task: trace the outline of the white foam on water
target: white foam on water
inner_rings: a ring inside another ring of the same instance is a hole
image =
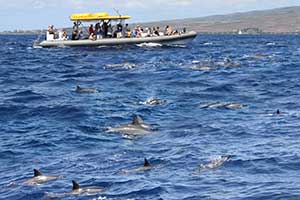
[[[140,43],[142,44],[138,44],[135,46],[142,47],[160,47],[163,45],[159,43]]]
[[[207,42],[202,44],[205,46],[209,46],[214,44],[211,42]]]
[[[265,44],[268,46],[273,46],[277,44],[274,42],[270,42]]]
[[[106,68],[119,68],[132,69],[136,67],[136,64],[132,63],[125,62],[125,63],[112,64],[108,64],[107,63]]]

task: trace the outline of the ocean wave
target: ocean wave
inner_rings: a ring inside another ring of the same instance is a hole
[[[32,42],[37,36],[0,36],[4,42],[1,48],[0,87],[0,183],[0,196],[4,199],[42,199],[46,193],[57,193],[71,191],[71,180],[77,180],[84,185],[104,186],[106,192],[92,196],[69,196],[65,199],[171,199],[287,199],[298,198],[300,189],[297,173],[299,168],[299,128],[300,106],[298,102],[300,88],[299,79],[299,36],[265,35],[241,36],[227,35],[203,35],[187,46],[134,46],[112,47],[31,49]],[[124,139],[121,135],[107,134],[106,128],[131,123],[133,115],[141,115],[147,123],[153,125],[155,134],[132,140]],[[23,184],[24,180],[31,177],[33,168],[45,169],[48,174],[61,174],[65,178],[43,185],[30,187]],[[124,170],[142,167],[144,158],[149,158],[151,164],[160,167],[139,173],[119,173]],[[89,94],[74,92],[76,85],[97,88],[102,92]],[[230,159],[225,161],[219,156],[211,158],[211,155],[235,155]],[[202,166],[206,170],[195,174],[195,170]],[[216,107],[220,109],[200,109],[200,105],[207,107]]]

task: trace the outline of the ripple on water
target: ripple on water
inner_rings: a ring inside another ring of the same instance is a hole
[[[151,44],[137,46],[117,47],[36,49],[31,47],[37,36],[0,36],[3,42],[1,47],[0,88],[0,199],[43,199],[47,193],[62,193],[70,191],[73,179],[86,186],[105,187],[105,192],[91,196],[66,196],[62,199],[183,199],[187,200],[200,199],[300,199],[299,167],[299,102],[299,36],[277,35],[238,36],[232,35],[203,35],[187,46],[158,46]],[[107,134],[107,128],[130,123],[134,115],[139,115],[154,127],[154,133],[146,136],[129,140],[117,134]],[[33,167],[51,174],[63,175],[61,180],[38,186],[30,187],[22,183],[32,176]],[[201,164],[209,164],[216,156],[233,155],[232,159],[215,168],[196,173]],[[232,103],[247,105],[241,109],[201,109],[199,105],[208,103],[223,104]],[[144,158],[148,158],[155,169],[125,174],[121,171],[142,167]],[[86,88],[95,88],[100,92],[94,93],[78,93],[74,92],[77,85]],[[144,105],[151,97],[166,101],[161,105]],[[280,115],[276,114],[277,109],[281,110]]]

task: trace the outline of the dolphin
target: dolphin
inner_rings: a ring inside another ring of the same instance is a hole
[[[153,169],[153,167],[147,159],[145,157],[144,161],[144,165],[141,167],[135,169],[129,170],[122,170],[123,173],[127,174],[131,173],[135,173],[147,171]]]
[[[71,191],[65,194],[75,195],[86,194],[94,194],[103,192],[104,190],[103,188],[91,187],[81,187],[76,181],[72,180],[73,188],[72,186],[72,191]]]
[[[209,103],[201,105],[200,104],[200,108],[204,109],[207,108],[220,108],[235,109],[243,109],[241,108],[245,107],[245,105],[238,103],[221,103],[217,102],[215,103]]]
[[[223,106],[223,103],[219,103],[218,102],[214,103],[207,103],[199,106],[204,109],[207,108],[218,108]]]
[[[288,113],[280,111],[282,110],[277,109],[275,113],[271,115],[280,116],[287,115]]]
[[[139,116],[134,116],[133,120],[130,124],[124,125],[118,126],[120,127],[110,128],[106,131],[109,132],[115,132],[120,133],[126,136],[136,137],[146,135],[151,133],[151,127],[148,125],[144,123],[143,119]]]
[[[257,53],[251,57],[255,58],[260,59],[268,57],[268,56],[261,53]]]
[[[233,62],[231,58],[227,57],[225,57],[223,62],[217,62],[216,64],[222,67],[240,67],[241,65],[241,64],[237,62]]]
[[[291,114],[291,113],[280,111],[282,110],[277,109],[277,110],[274,111],[276,112],[265,113],[259,114],[262,116],[277,117],[281,117],[286,116]]]
[[[245,105],[238,103],[225,103],[224,106],[225,108],[232,109],[240,109],[244,107],[245,107]]]
[[[45,183],[51,181],[57,180],[60,177],[58,176],[52,176],[42,175],[42,174],[39,170],[35,169],[34,170],[34,177],[26,181],[25,184],[30,185],[36,185]]]
[[[195,71],[209,71],[216,68],[214,67],[213,67],[206,65],[200,65],[196,66],[193,66],[189,68]]]
[[[277,109],[275,113],[275,115],[283,115],[287,114],[287,113],[280,111],[282,110]]]
[[[137,65],[133,63],[130,63],[126,61],[124,63],[114,64],[107,64],[106,67],[109,68],[118,68],[131,69],[135,69],[133,68],[137,67]]]
[[[226,162],[230,160],[232,156],[220,156],[215,159],[209,162],[210,163],[202,164],[200,166],[200,171],[212,169],[215,169],[221,166]]]
[[[73,183],[72,189],[71,191],[63,193],[46,193],[46,194],[44,199],[53,198],[62,198],[66,196],[73,195],[79,195],[83,194],[90,195],[100,193],[104,191],[104,188],[96,187],[81,187],[76,181],[72,180],[72,185]]]
[[[79,86],[76,86],[75,92],[80,93],[94,93],[98,92],[96,88],[83,88]]]
[[[157,98],[151,98],[147,100],[143,103],[145,104],[150,105],[160,105],[166,103],[166,100],[162,100]]]

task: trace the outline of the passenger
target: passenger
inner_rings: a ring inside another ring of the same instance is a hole
[[[108,27],[107,32],[107,36],[108,38],[112,38],[113,34],[112,36],[113,32],[113,28],[111,24],[109,24]]]
[[[95,26],[95,30],[93,30],[97,33],[99,31],[100,27],[100,23],[96,23]]]
[[[184,27],[182,31],[183,34],[187,33],[186,32],[186,28]]]
[[[93,33],[94,35],[94,28],[92,23],[89,28],[89,36]]]
[[[132,33],[130,29],[128,29],[126,35],[127,38],[131,38],[132,37]]]
[[[66,31],[64,29],[63,32],[62,39],[64,40],[68,40],[68,36]]]
[[[131,37],[135,37],[133,38],[137,37],[137,33],[136,28],[131,32]]]
[[[122,38],[123,37],[122,32],[123,32],[123,28],[122,24],[118,23],[120,24],[117,24],[116,29],[114,32],[113,37],[116,38]]]
[[[78,33],[78,24],[75,22],[74,21],[73,27],[73,31],[77,31]]]
[[[116,37],[118,38],[122,38],[123,36],[122,32],[117,31]]]
[[[140,26],[137,26],[136,31],[136,37],[138,38],[142,37],[143,30],[142,29]]]
[[[144,29],[142,28],[140,28],[140,37],[146,37],[147,35],[147,33],[144,33]]]
[[[173,31],[171,27],[168,25],[167,25],[165,29],[164,35],[168,36],[172,35]]]
[[[151,28],[147,27],[146,30],[146,37],[151,37],[153,33]]]
[[[151,35],[151,31],[148,27],[145,29],[145,33],[143,30],[142,33],[142,37],[150,37]]]
[[[117,25],[117,31],[122,32],[123,31],[123,27],[121,23],[120,23],[118,24]]]
[[[117,38],[117,30],[115,30],[114,32],[113,30],[112,38]]]
[[[108,26],[107,22],[104,22],[102,25],[102,29],[104,38],[106,38],[108,35]]]
[[[160,31],[160,27],[157,27],[157,29],[159,36],[163,36],[164,34],[164,33]]]
[[[97,23],[95,26],[95,30],[94,34],[96,35],[97,39],[101,39],[103,37],[103,33],[101,28],[100,23]]]
[[[55,29],[54,31],[54,26],[53,25],[49,25],[48,28],[46,39],[49,40],[53,40],[56,38]]]
[[[174,30],[171,35],[179,35],[179,34],[178,30]]]
[[[70,39],[74,40],[78,40],[79,38],[78,30],[73,30],[72,34],[72,38]]]
[[[82,30],[80,30],[78,35],[77,33],[77,40],[83,40],[84,38],[84,36]]]
[[[152,35],[153,37],[157,36],[156,31],[156,27],[153,27],[152,30]]]
[[[157,27],[155,28],[154,26],[153,29],[153,36],[160,36],[160,30],[159,29],[161,28]]]
[[[66,31],[63,29],[61,29],[58,33],[58,40],[67,40],[68,38]]]
[[[63,30],[61,30],[63,29],[59,30],[58,35],[58,40],[63,40]]]
[[[130,38],[131,36],[131,31],[129,27],[128,28],[128,24],[126,24],[123,30],[123,37]]]
[[[95,41],[97,39],[95,34],[93,33],[91,33],[89,37],[89,39]]]

